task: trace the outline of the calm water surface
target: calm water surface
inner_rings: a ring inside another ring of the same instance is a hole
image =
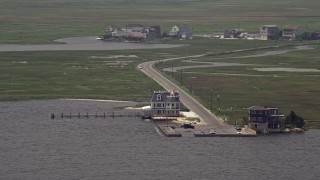
[[[51,112],[60,113],[113,112],[112,107],[135,105],[135,103],[118,103],[60,100],[52,100],[48,101],[8,102],[0,102],[0,179],[109,179],[221,179],[253,179],[294,179],[315,180],[320,179],[320,131],[313,130],[302,134],[278,135],[261,136],[254,138],[197,138],[193,137],[167,138],[157,133],[153,122],[142,121],[138,118],[115,118],[63,119],[59,118],[51,120],[49,116]],[[122,113],[134,113],[127,111]]]

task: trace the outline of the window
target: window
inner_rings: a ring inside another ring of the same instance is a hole
[[[157,96],[157,100],[160,101],[161,99],[161,95],[159,93]]]

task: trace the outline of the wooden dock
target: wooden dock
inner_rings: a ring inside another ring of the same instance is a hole
[[[215,134],[203,133],[199,133],[195,132],[194,135],[196,137],[257,137],[257,134]]]
[[[116,112],[106,113],[105,112],[100,114],[98,113],[87,113],[83,114],[79,113],[75,114],[69,113],[63,113],[57,114],[51,113],[50,115],[51,119],[59,118],[63,119],[64,118],[70,118],[68,119],[76,118],[80,119],[81,118],[106,118],[127,117],[137,117],[141,118],[142,116],[142,114],[140,113],[118,113]]]

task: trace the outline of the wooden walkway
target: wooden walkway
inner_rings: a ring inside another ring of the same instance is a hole
[[[97,113],[92,114],[90,113],[81,114],[81,113],[76,114],[68,113],[63,113],[57,114],[51,113],[50,118],[51,116],[51,119],[59,118],[63,119],[64,118],[70,118],[68,119],[76,118],[80,119],[81,118],[107,118],[112,117],[110,118],[123,117],[137,117],[141,118],[142,116],[142,114],[140,113],[122,113],[113,112],[109,113],[105,113],[101,114]]]

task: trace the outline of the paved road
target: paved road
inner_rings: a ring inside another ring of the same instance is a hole
[[[217,133],[221,133],[225,134],[232,133],[236,133],[236,132],[233,126],[226,124],[221,120],[219,119],[207,109],[197,101],[179,87],[170,81],[153,68],[153,65],[157,62],[155,61],[149,61],[151,62],[146,62],[141,64],[138,66],[141,71],[153,79],[167,90],[169,91],[174,90],[178,90],[180,95],[180,99],[183,104],[198,115],[206,124],[205,128],[213,128],[215,129]],[[166,59],[165,61],[176,59],[180,59],[178,58],[174,58],[170,59]],[[198,55],[198,57],[201,56],[205,56],[203,55]]]

